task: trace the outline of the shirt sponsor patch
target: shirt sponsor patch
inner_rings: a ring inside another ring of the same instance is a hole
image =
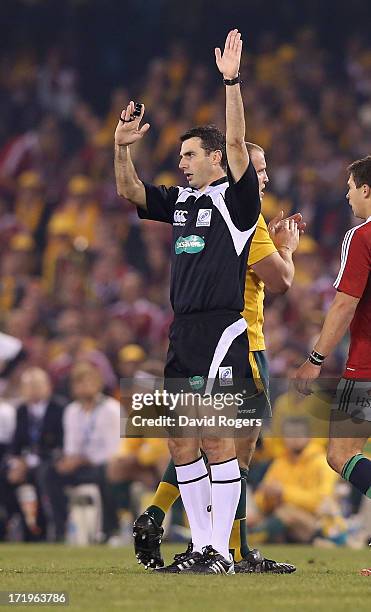
[[[204,385],[204,377],[202,376],[197,375],[189,378],[189,383],[193,391],[194,390],[200,390]]]
[[[220,386],[232,386],[233,384],[233,377],[232,366],[221,366],[218,371],[219,373],[219,380]]]
[[[212,209],[199,209],[196,223],[196,227],[205,226],[210,226],[211,221]]]
[[[199,236],[195,235],[191,235],[186,237],[180,236],[177,240],[175,244],[175,250],[176,256],[184,252],[191,254],[197,253],[203,250],[205,246],[205,242],[203,238]]]

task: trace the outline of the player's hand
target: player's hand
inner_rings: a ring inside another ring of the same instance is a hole
[[[304,234],[307,223],[303,222],[301,213],[295,213],[288,217],[284,218],[284,212],[282,209],[279,214],[270,221],[268,225],[268,231],[273,234],[279,231],[284,225],[285,221],[293,220],[297,223],[300,235]]]
[[[296,371],[293,377],[294,388],[295,387],[297,391],[303,395],[309,395],[313,393],[313,391],[311,387],[311,383],[316,380],[319,376],[321,371],[321,366],[317,366],[313,364],[307,359]]]
[[[233,79],[238,76],[242,50],[242,41],[240,32],[235,28],[228,33],[225,44],[223,54],[221,52],[221,48],[215,48],[215,55],[217,67],[225,79]]]
[[[145,111],[144,105],[142,103],[139,117],[134,117],[135,105],[132,100],[126,108],[122,110],[120,119],[117,125],[115,133],[115,144],[120,145],[130,145],[141,139],[150,127],[150,123],[146,123],[141,127],[139,127]]]
[[[298,223],[293,218],[289,218],[268,226],[268,231],[271,238],[278,251],[285,248],[289,250],[293,253],[297,248],[299,244],[300,234]]]

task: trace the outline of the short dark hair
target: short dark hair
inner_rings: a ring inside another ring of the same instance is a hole
[[[209,154],[214,151],[219,150],[222,152],[221,165],[223,169],[227,168],[226,145],[225,135],[214,125],[207,125],[205,126],[198,126],[189,130],[180,136],[180,141],[183,142],[191,138],[200,138],[201,142],[201,147]]]
[[[348,169],[349,175],[352,175],[356,186],[358,188],[365,184],[371,187],[371,154],[361,159],[355,161],[349,165]]]

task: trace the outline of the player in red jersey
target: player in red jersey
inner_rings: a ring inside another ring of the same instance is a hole
[[[331,413],[330,434],[327,457],[329,465],[345,479],[350,482],[367,497],[371,499],[371,462],[363,453],[364,446],[371,433],[371,182],[371,155],[351,164],[348,169],[349,174],[347,198],[355,216],[365,221],[348,231],[345,235],[342,247],[340,269],[334,285],[337,290],[336,296],[328,312],[319,338],[307,361],[295,373],[295,385],[300,392],[306,395],[312,393],[311,384],[320,374],[322,364],[325,358],[338,344],[349,327],[351,339],[348,358],[343,375],[337,388],[336,397]]]

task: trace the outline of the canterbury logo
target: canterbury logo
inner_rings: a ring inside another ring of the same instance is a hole
[[[175,210],[174,215],[174,224],[177,225],[184,225],[186,222],[186,216],[188,213],[188,211],[184,210]]]

